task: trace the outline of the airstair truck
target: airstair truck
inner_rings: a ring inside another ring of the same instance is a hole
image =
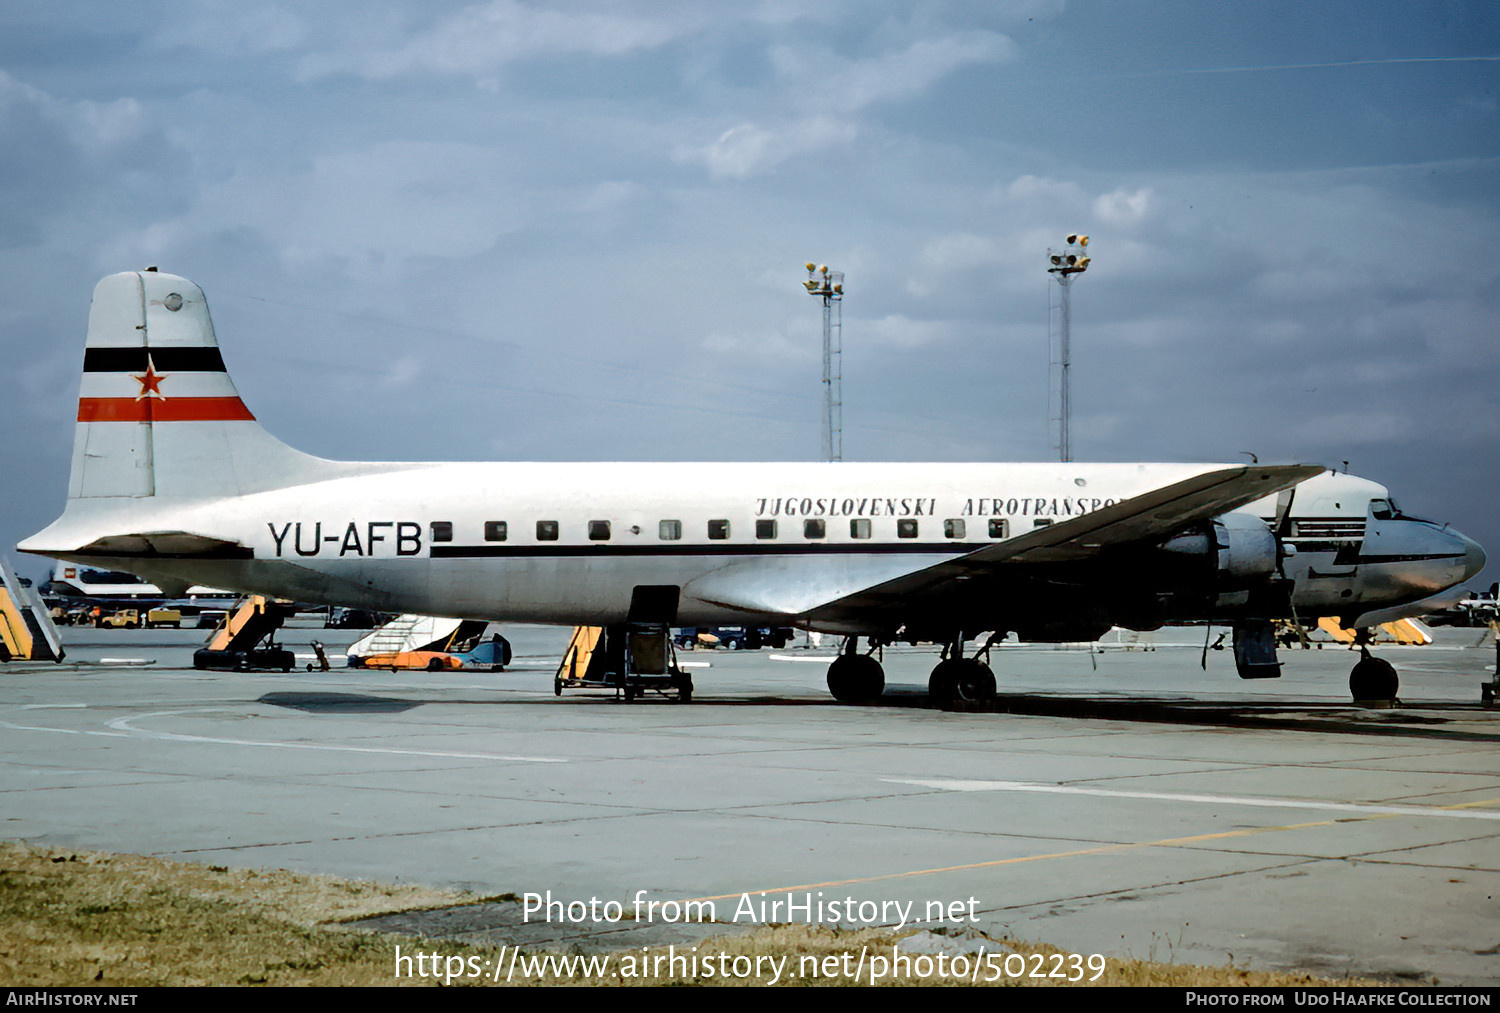
[[[273,640],[260,648],[261,641],[271,638],[293,611],[292,603],[273,600],[261,595],[251,595],[228,613],[205,647],[195,652],[193,662],[195,669],[230,671],[275,670],[290,672],[297,662],[294,653],[274,644]]]

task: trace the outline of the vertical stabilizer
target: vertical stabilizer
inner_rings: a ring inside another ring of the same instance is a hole
[[[224,366],[204,295],[197,285],[179,276],[149,271],[108,275],[95,288],[90,314],[69,492],[70,499],[233,496],[326,476],[335,466],[292,449],[265,432],[243,402]]]

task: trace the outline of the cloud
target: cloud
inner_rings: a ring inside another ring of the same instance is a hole
[[[5,181],[6,199],[0,203],[0,233],[11,248],[41,236],[46,228],[68,228],[60,220],[82,223],[87,231],[164,203],[164,192],[151,186],[150,179],[171,176],[174,171],[186,169],[183,151],[163,132],[140,102],[130,96],[104,101],[59,99],[0,70],[0,178]]]
[[[1008,38],[995,32],[976,30],[916,41],[902,49],[860,59],[844,58],[821,47],[798,43],[773,46],[769,52],[772,68],[781,88],[782,104],[795,109],[813,107],[827,111],[814,115],[785,115],[769,120],[747,121],[722,132],[710,145],[680,145],[675,154],[677,162],[702,164],[715,179],[745,179],[772,171],[787,160],[851,144],[859,134],[857,113],[877,103],[917,98],[959,67],[1009,59],[1014,49]]]
[[[248,52],[259,54],[290,50],[300,47],[308,37],[308,26],[302,18],[279,4],[266,2],[247,4],[232,0],[200,0],[192,5],[174,9],[147,41],[148,48],[159,52],[182,48],[195,48],[225,56],[236,57]]]
[[[1382,405],[1376,410],[1354,411],[1306,416],[1289,427],[1289,434],[1292,439],[1321,444],[1364,446],[1375,444],[1401,444],[1408,440],[1414,432],[1420,431],[1409,416],[1389,405]]]
[[[462,258],[483,252],[525,220],[525,204],[502,186],[507,174],[504,156],[491,148],[455,142],[392,141],[314,156],[309,166],[293,166],[283,175],[267,175],[260,171],[240,173],[207,189],[203,204],[213,209],[221,227],[252,227],[276,238],[292,257],[359,256],[396,260],[412,257]]]
[[[1027,174],[1019,177],[1007,185],[992,191],[990,199],[994,201],[1010,200],[1027,202],[1044,201],[1050,204],[1072,205],[1080,203],[1085,197],[1081,187],[1074,182]]]
[[[765,331],[750,333],[716,332],[704,336],[701,342],[702,348],[718,357],[752,357],[758,362],[812,361],[821,357],[821,337],[798,341],[786,333]]]
[[[937,82],[959,68],[972,64],[1001,62],[1013,58],[1016,47],[1006,35],[986,30],[972,30],[930,39],[918,39],[905,49],[862,59],[845,59],[821,47],[784,45],[772,48],[771,59],[778,76],[791,88],[794,96],[832,108],[856,112],[878,102],[910,99],[926,93]]]
[[[914,319],[900,314],[891,314],[878,319],[862,320],[851,318],[847,320],[846,329],[861,345],[902,349],[915,349],[943,343],[954,337],[955,327],[951,321]]]
[[[692,8],[674,8],[668,11],[634,16],[618,14],[613,7],[571,5],[560,8],[524,4],[515,0],[493,0],[472,6],[444,18],[392,49],[310,54],[302,64],[303,77],[312,78],[339,71],[349,71],[370,79],[387,79],[420,72],[485,76],[514,61],[533,57],[562,54],[609,56],[653,49],[699,30],[704,16],[695,16]]]
[[[991,273],[1004,256],[999,243],[990,237],[966,232],[941,234],[925,242],[912,265],[905,284],[906,291],[915,296],[922,298],[954,286],[956,279],[967,278],[966,285],[974,280],[967,277],[976,272]]]
[[[675,157],[680,163],[702,163],[714,178],[742,179],[769,172],[793,157],[851,143],[857,134],[852,123],[824,117],[814,117],[787,123],[774,129],[766,129],[751,123],[742,124],[724,132],[714,143],[702,148],[680,148]]]
[[[1098,220],[1106,224],[1121,228],[1127,228],[1143,221],[1152,212],[1154,191],[1149,186],[1134,191],[1118,190],[1100,195],[1093,203],[1093,211]]]

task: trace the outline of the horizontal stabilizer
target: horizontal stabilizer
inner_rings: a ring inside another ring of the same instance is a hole
[[[106,536],[98,539],[74,551],[79,555],[181,559],[253,559],[253,550],[236,542],[179,531],[166,531]]]

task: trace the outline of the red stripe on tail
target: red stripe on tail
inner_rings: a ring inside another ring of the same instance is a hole
[[[254,421],[255,419],[239,397],[187,397],[166,399],[146,398],[104,398],[90,397],[80,398],[77,422],[175,422],[198,421]]]

